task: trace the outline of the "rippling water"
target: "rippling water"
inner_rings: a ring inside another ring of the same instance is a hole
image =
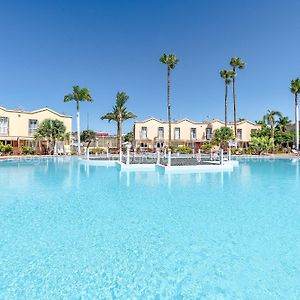
[[[140,172],[122,173],[115,167],[88,166],[73,159],[58,158],[38,161],[0,162],[0,299],[300,299],[300,160],[265,160],[241,161],[240,167],[231,172],[171,175],[158,172]]]

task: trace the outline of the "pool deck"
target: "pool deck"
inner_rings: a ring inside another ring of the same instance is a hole
[[[165,173],[187,173],[210,172],[222,172],[224,171],[229,172],[233,171],[234,167],[239,167],[239,162],[234,160],[230,161],[224,161],[222,165],[216,161],[204,164],[192,165],[175,165],[167,166],[160,164],[149,163],[137,164],[126,164],[122,162],[114,160],[90,160],[80,159],[80,162],[83,163],[95,166],[102,166],[109,167],[114,166],[118,167],[121,172],[134,172],[161,171]]]

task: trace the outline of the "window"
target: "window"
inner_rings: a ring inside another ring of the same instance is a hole
[[[206,127],[206,138],[207,140],[211,140],[212,136],[212,128],[208,127],[207,129]]]
[[[196,128],[191,128],[191,133],[190,131],[191,139],[192,140],[196,139]]]
[[[242,140],[242,129],[237,129],[237,139]]]
[[[175,140],[179,140],[180,138],[180,128],[175,128],[174,131],[174,138]]]
[[[38,125],[38,120],[33,119],[29,119],[29,134],[34,134],[36,132]]]
[[[164,139],[164,128],[163,127],[159,127],[158,130],[158,139]]]
[[[6,117],[0,117],[0,134],[8,134],[8,118]]]
[[[147,127],[142,127],[141,130],[141,139],[146,139],[147,137]]]
[[[156,146],[158,147],[156,148],[163,148],[164,144],[163,142],[158,142]]]

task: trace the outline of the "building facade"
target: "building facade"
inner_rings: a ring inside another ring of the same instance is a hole
[[[66,133],[71,132],[72,130],[72,117],[70,116],[63,115],[48,108],[44,108],[34,111],[12,110],[0,107],[0,141],[4,144],[10,144],[16,149],[14,150],[20,149],[24,146],[34,146],[34,135],[40,123],[46,119],[57,119],[63,122],[66,128]]]
[[[188,119],[183,119],[172,123],[171,124],[171,132],[172,146],[179,147],[177,146],[186,145],[192,148],[199,148],[204,143],[209,142],[212,138],[213,132],[217,129],[225,126],[224,122],[216,119],[208,122],[195,122]],[[134,123],[134,146],[143,149],[152,149],[167,147],[168,139],[168,133],[169,129],[168,122],[157,120],[159,119],[151,118],[144,121]],[[261,128],[261,126],[246,120],[237,123],[237,143],[242,147],[248,144],[251,138],[251,132]],[[231,123],[227,126],[234,130],[234,124]]]

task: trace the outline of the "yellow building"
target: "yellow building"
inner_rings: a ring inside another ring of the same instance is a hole
[[[172,123],[171,124],[171,131],[172,145],[174,146],[187,145],[193,148],[197,148],[202,144],[211,140],[214,131],[219,128],[224,127],[225,123],[217,119],[207,122],[195,122],[188,119],[183,119]],[[169,129],[168,122],[162,121],[155,118],[151,118],[144,121],[134,123],[134,143],[135,147],[155,149],[156,148],[161,148],[167,145],[168,139],[168,133]],[[262,128],[258,125],[246,120],[245,120],[237,123],[237,140],[239,145],[242,146],[250,141],[252,131]],[[234,129],[233,123],[229,123],[228,127]]]
[[[43,108],[35,111],[11,110],[1,107],[0,108],[0,142],[7,143],[11,144],[14,148],[19,149],[25,145],[32,145],[34,140],[34,134],[39,125],[43,120],[48,119],[57,119],[63,122],[66,128],[66,132],[72,132],[72,117],[70,116],[63,115],[48,108]]]

